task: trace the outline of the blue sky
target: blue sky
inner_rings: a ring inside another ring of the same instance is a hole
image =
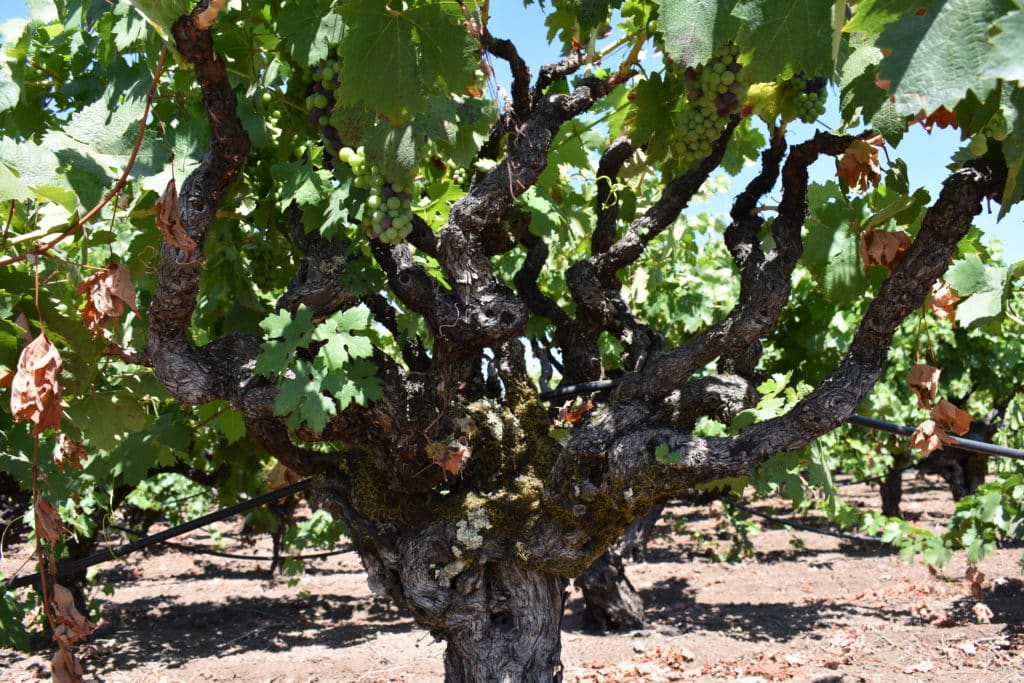
[[[958,131],[937,129],[930,135],[916,125],[905,137],[895,153],[907,160],[911,185],[925,187],[934,198],[948,172],[946,168],[951,155],[961,144]],[[535,74],[543,63],[557,59],[557,50],[547,44],[542,12],[537,3],[524,10],[520,2],[507,1],[491,3],[492,14],[491,29],[495,35],[512,39]],[[994,203],[991,212],[985,211],[976,218],[975,224],[982,229],[988,238],[997,238],[1004,243],[1004,258],[1010,263],[1024,259],[1024,210],[1019,203],[1002,221],[996,222],[999,206]],[[28,16],[28,4],[23,0],[0,0],[0,22],[13,18],[24,18]],[[813,169],[822,181],[834,176],[834,168],[828,161],[820,161]],[[838,123],[838,117],[834,105],[820,121],[826,125]],[[792,128],[794,141],[813,133],[813,128],[808,126],[803,129]],[[494,59],[500,78],[502,74],[503,62]],[[832,92],[829,103],[834,103],[837,98]],[[725,209],[728,205],[723,201],[721,209]],[[507,75],[501,79],[508,81]]]

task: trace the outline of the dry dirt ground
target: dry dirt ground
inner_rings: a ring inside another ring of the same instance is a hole
[[[674,533],[669,520],[658,526],[647,563],[631,565],[627,572],[647,604],[648,630],[600,636],[583,631],[579,591],[570,595],[563,627],[563,658],[566,681],[765,681],[788,680],[846,683],[857,681],[1024,681],[1024,584],[1021,580],[1021,548],[1001,550],[978,565],[985,581],[967,581],[965,560],[959,556],[939,570],[905,562],[871,544],[860,544],[769,524],[753,539],[756,557],[733,565],[709,559],[707,543],[695,543],[690,535]],[[369,593],[356,555],[349,551],[311,563],[296,585],[266,575],[267,562],[232,560],[168,549],[131,557],[119,566],[105,565],[100,577],[117,586],[111,597],[101,595],[101,626],[80,654],[89,680],[131,683],[237,681],[285,682],[442,680],[442,647],[400,611]],[[940,526],[953,509],[947,491],[907,474],[903,511],[922,526]],[[0,682],[29,681],[48,677],[47,655],[0,650]],[[713,538],[722,523],[721,513],[714,507],[672,509],[687,520],[687,528]],[[237,524],[222,526],[230,551],[267,555],[267,542],[250,549],[236,542]],[[8,573],[25,559],[26,547],[5,556],[0,569]],[[860,486],[851,497],[876,508],[878,493]],[[195,532],[182,541],[197,546],[212,542],[206,532]]]

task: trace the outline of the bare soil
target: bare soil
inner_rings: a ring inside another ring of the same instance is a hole
[[[1024,681],[1024,584],[1021,580],[1021,549],[1001,549],[978,565],[985,579],[967,580],[967,562],[960,556],[940,569],[905,563],[882,547],[768,525],[754,539],[755,558],[734,564],[716,562],[707,555],[724,523],[718,505],[702,508],[677,507],[670,512],[706,538],[697,543],[689,533],[676,533],[670,518],[660,523],[646,563],[630,565],[627,573],[646,601],[649,629],[601,636],[582,630],[582,600],[577,590],[570,595],[563,627],[563,659],[566,681],[880,681]],[[291,682],[354,681],[437,681],[443,679],[442,646],[387,601],[369,592],[357,555],[350,551],[312,562],[296,583],[265,573],[270,562],[227,559],[167,548],[105,567],[97,579],[116,586],[111,597],[98,592],[100,627],[80,653],[89,680],[140,683],[235,681]],[[903,512],[920,526],[940,528],[953,510],[951,498],[938,484],[906,475]],[[48,652],[28,654],[0,649],[0,682],[29,681],[48,677]],[[269,542],[263,538],[255,548],[240,544],[238,523],[219,526],[229,551],[267,557]],[[18,546],[0,562],[0,569],[9,575],[27,558],[30,549]],[[846,491],[862,505],[878,508],[877,492],[863,485]],[[213,547],[208,532],[195,532],[180,541],[194,546]]]

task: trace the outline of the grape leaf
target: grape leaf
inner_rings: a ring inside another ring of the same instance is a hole
[[[341,105],[362,106],[383,115],[394,125],[406,121],[406,114],[422,112],[428,103],[427,89],[442,81],[450,92],[461,92],[475,81],[476,53],[478,47],[457,16],[444,6],[429,4],[398,11],[389,8],[386,0],[349,0],[340,11],[351,30],[345,32],[341,49],[348,55],[367,55],[365,59],[347,59],[342,62],[340,80],[347,86],[338,92]]]
[[[752,54],[744,70],[744,76],[754,81],[773,81],[780,76],[785,79],[800,71],[813,76],[831,76],[833,69],[832,44],[832,3],[819,0],[740,0],[732,13],[745,22],[737,39],[742,49]]]
[[[982,102],[996,85],[995,78],[983,78],[981,74],[991,47],[987,34],[994,21],[1015,8],[1011,0],[933,0],[923,12],[907,15],[887,27],[878,39],[878,47],[889,51],[880,68],[880,78],[890,83],[889,93],[894,99],[897,112],[904,115],[913,115],[921,111],[929,113],[943,106],[953,111],[969,89],[974,90]]]
[[[350,334],[354,331],[367,329],[369,321],[369,311],[364,308],[354,308],[335,314],[319,326],[313,336],[313,339],[326,341],[320,352],[328,369],[337,371],[356,358],[366,358],[372,355],[373,347],[369,337]]]
[[[287,311],[269,314],[259,325],[271,338],[263,343],[261,352],[256,361],[254,372],[265,375],[280,372],[290,366],[289,362],[296,349],[308,346],[313,332],[312,311],[301,304],[294,317]]]
[[[372,362],[365,360],[356,360],[346,365],[342,371],[333,372],[325,378],[323,389],[332,392],[339,405],[343,410],[354,402],[359,405],[364,405],[371,401],[380,399],[383,395],[379,379],[375,375],[377,368]]]
[[[1024,11],[1015,11],[995,22],[995,28],[1000,32],[991,39],[992,47],[982,71],[982,77],[999,78],[1008,81],[1015,81],[1019,84],[1024,84],[1024,58],[1021,47],[1024,43]]]
[[[330,0],[294,0],[282,6],[278,13],[276,23],[276,30],[281,37],[281,45],[297,64],[303,67],[309,67],[327,58],[330,54],[330,47],[341,41],[344,31],[344,27],[340,17],[332,11]],[[372,55],[372,53],[355,53],[356,54]],[[358,60],[362,63],[373,60]]]
[[[903,16],[914,12],[926,4],[929,0],[862,0],[855,5],[853,17],[846,24],[843,29],[844,32],[860,32],[872,35],[878,34],[889,24]]]
[[[977,254],[967,254],[965,258],[955,263],[948,271],[945,278],[961,298],[956,310],[956,321],[965,326],[994,319],[1002,313],[1004,292],[1004,285],[1009,268],[985,265]]]
[[[666,53],[677,63],[684,66],[702,64],[708,61],[719,46],[725,43],[728,37],[735,34],[738,24],[736,17],[731,16],[735,0],[662,0],[658,16],[659,26],[664,35]]]

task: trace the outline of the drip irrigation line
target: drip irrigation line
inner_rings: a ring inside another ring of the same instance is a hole
[[[726,498],[720,498],[723,503],[731,507],[780,525],[800,530],[838,538],[849,540],[879,544],[885,544],[880,538],[864,535],[831,530],[778,517],[759,511]]]
[[[1024,451],[994,444],[949,435],[950,445],[957,448],[984,454],[1011,458],[1020,460],[1024,460]],[[851,415],[846,421],[851,424],[903,436],[910,436],[917,430],[913,428],[859,415]]]
[[[56,579],[78,573],[91,566],[112,560],[120,559],[131,553],[168,540],[184,533],[233,516],[287,496],[307,490],[311,485],[311,479],[306,479],[296,483],[261,495],[246,501],[219,510],[166,530],[114,548],[105,549],[84,558],[59,562],[54,573]],[[4,588],[8,590],[35,584],[40,580],[39,572],[16,577],[4,584]]]
[[[231,559],[255,561],[274,561],[274,556],[257,556],[223,552],[196,545],[165,541],[164,545],[176,550],[190,554],[211,556]],[[317,553],[294,555],[281,555],[278,560],[293,558],[293,559],[310,560],[321,559],[350,552],[346,549],[344,550],[328,551]]]

